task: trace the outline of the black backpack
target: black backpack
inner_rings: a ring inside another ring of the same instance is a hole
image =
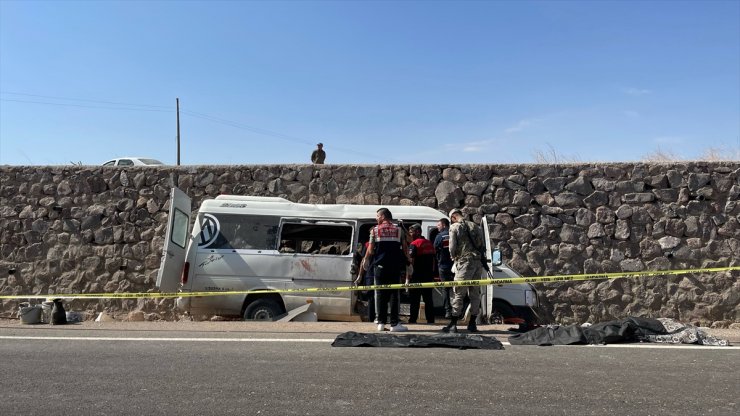
[[[66,316],[66,312],[63,306],[61,299],[53,299],[54,305],[52,310],[51,323],[53,325],[62,325],[67,324]]]

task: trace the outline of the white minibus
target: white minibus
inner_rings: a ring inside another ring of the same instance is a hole
[[[172,188],[168,225],[157,285],[163,293],[274,290],[350,286],[353,279],[350,272],[355,248],[366,243],[380,205],[314,204],[294,203],[284,198],[270,197],[223,195],[203,201],[197,212],[195,221],[191,221],[191,199],[178,188]],[[355,290],[342,292],[250,294],[177,298],[176,305],[179,310],[196,315],[240,316],[248,320],[272,320],[296,308],[313,303],[319,320],[360,321],[361,317],[354,307],[357,296]],[[538,299],[534,287],[529,284],[489,285],[483,288],[481,320],[487,322],[495,318],[527,326],[534,324]],[[437,232],[436,223],[446,215],[432,208],[423,206],[384,206],[392,212],[394,220],[403,222],[406,227],[416,223],[421,225],[425,237],[433,239]],[[500,252],[491,249],[488,227],[483,219],[489,259],[493,258],[492,270],[494,278],[520,277],[500,261]]]

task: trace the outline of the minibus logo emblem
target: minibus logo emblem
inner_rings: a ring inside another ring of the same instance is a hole
[[[220,225],[217,219],[213,215],[209,214],[205,214],[201,222],[198,245],[204,247],[208,246],[215,241],[219,233]]]

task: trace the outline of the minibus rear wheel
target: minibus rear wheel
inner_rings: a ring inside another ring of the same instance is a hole
[[[267,298],[261,298],[253,301],[245,308],[243,318],[246,320],[271,321],[282,313],[280,305],[275,300]]]

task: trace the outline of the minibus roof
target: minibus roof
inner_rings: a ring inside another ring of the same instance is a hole
[[[208,199],[203,201],[200,208],[200,212],[209,213],[222,213],[248,215],[270,215],[288,217],[340,219],[375,219],[377,210],[382,207],[388,208],[395,219],[408,219],[432,221],[436,221],[442,218],[448,218],[445,214],[433,208],[422,206],[376,205],[326,204],[312,204],[294,203],[286,199],[277,197],[244,196],[232,195],[221,195],[213,199]]]

